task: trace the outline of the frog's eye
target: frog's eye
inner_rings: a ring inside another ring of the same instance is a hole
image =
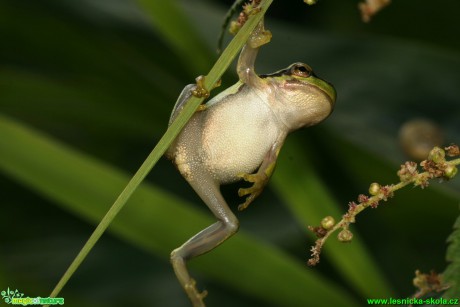
[[[312,74],[312,70],[308,65],[299,63],[292,66],[291,70],[291,74],[295,76],[306,78],[310,77]]]

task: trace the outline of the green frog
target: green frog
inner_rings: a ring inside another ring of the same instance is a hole
[[[213,98],[195,113],[167,151],[166,156],[174,162],[180,172],[218,220],[191,238],[171,253],[171,262],[178,279],[195,307],[205,306],[203,301],[206,291],[200,293],[189,273],[185,263],[190,259],[209,252],[237,232],[239,225],[238,219],[227,204],[220,191],[220,185],[242,180],[252,183],[252,187],[239,189],[238,193],[241,197],[246,196],[245,202],[238,207],[239,211],[245,209],[262,191],[273,171],[278,155],[287,135],[294,130],[318,124],[331,114],[336,100],[336,92],[331,84],[317,77],[308,65],[301,63],[295,63],[286,68],[271,74],[257,75],[254,69],[254,65],[260,46],[270,41],[271,34],[260,25],[254,31],[241,51],[237,66],[239,81]],[[200,86],[191,84],[184,88],[172,112],[170,125],[190,96],[203,91]]]

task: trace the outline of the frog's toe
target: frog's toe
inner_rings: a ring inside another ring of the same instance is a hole
[[[207,291],[205,289],[203,292],[199,292],[196,287],[196,283],[194,279],[191,279],[190,283],[186,284],[184,288],[192,303],[194,307],[205,307],[203,300],[207,295]]]
[[[253,187],[245,188],[240,188],[238,191],[238,195],[241,197],[252,194],[257,192],[257,189]]]
[[[203,98],[204,97],[205,99],[209,97],[210,93],[206,88],[205,85],[205,76],[204,76],[201,75],[196,78],[196,85],[191,91],[192,95],[199,98]]]
[[[251,193],[246,199],[244,203],[239,205],[238,208],[239,211],[245,210],[260,193],[260,192],[258,193]],[[242,190],[247,190],[245,189],[239,189]],[[239,193],[240,195],[240,190]]]
[[[208,98],[210,94],[209,91],[204,88],[199,87],[197,86],[191,91],[192,95],[198,98]]]
[[[268,30],[264,30],[252,37],[250,39],[249,43],[252,48],[258,48],[263,45],[268,43],[271,41],[272,35],[270,31]]]
[[[261,180],[260,175],[256,173],[257,174],[240,173],[242,174],[238,174],[237,177],[241,178],[246,181],[254,183]]]
[[[197,109],[197,112],[205,111],[208,107],[207,108],[206,104],[200,104]]]
[[[238,210],[241,211],[245,209],[249,206],[249,204],[253,202],[257,196],[259,196],[263,190],[264,186],[263,182],[259,181],[254,181],[254,183],[252,187],[246,188],[240,188],[238,191],[238,195],[241,197],[247,195],[249,195],[246,199],[244,203],[238,206]]]

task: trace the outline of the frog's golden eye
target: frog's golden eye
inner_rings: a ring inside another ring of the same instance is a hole
[[[291,74],[295,76],[306,78],[310,77],[312,74],[313,73],[311,68],[307,65],[305,64],[300,63],[293,65],[291,69]]]

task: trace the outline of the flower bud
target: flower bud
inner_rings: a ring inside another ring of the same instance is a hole
[[[428,156],[428,160],[430,160],[436,163],[440,163],[445,161],[445,151],[442,149],[438,147],[434,147],[430,152]]]
[[[381,188],[379,184],[377,183],[372,183],[369,188],[369,191],[370,195],[376,196],[374,195],[376,195],[380,192],[380,188]]]
[[[447,165],[444,171],[444,175],[447,179],[451,179],[457,174],[458,170],[456,166],[454,165]]]
[[[352,240],[353,236],[352,232],[347,229],[343,229],[338,235],[338,240],[341,242],[345,242],[343,243],[350,242]]]
[[[327,230],[331,229],[335,225],[335,221],[333,217],[331,216],[326,216],[326,217],[322,219],[321,224],[322,228],[326,229]]]

